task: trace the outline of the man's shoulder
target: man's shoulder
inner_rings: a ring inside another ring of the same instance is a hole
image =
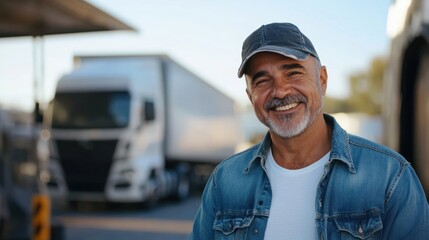
[[[259,148],[260,144],[261,143],[254,145],[247,149],[237,153],[231,156],[220,163],[217,167],[219,169],[224,170],[241,169],[241,170],[247,167],[255,157]]]
[[[397,152],[383,145],[361,137],[355,135],[349,134],[349,141],[351,152],[354,157],[358,154],[362,156],[361,159],[367,159],[385,161],[400,165],[408,164],[407,160],[401,155]]]
[[[385,164],[401,166],[408,164],[404,157],[395,151],[385,146],[362,137],[347,133],[337,122],[334,117],[326,114],[324,116],[327,123],[333,127],[333,139],[332,150],[337,153],[344,158],[347,159],[355,164],[364,163],[371,161],[371,163]]]
[[[367,153],[383,156],[394,159],[400,162],[406,162],[405,158],[400,154],[392,149],[389,148],[379,143],[374,142],[365,138],[350,134],[349,135],[349,142],[352,148],[356,148]]]
[[[265,178],[265,173],[261,165],[263,156],[260,150],[260,144],[258,144],[234,155],[225,160],[217,166],[211,177],[210,183],[214,190],[216,188],[218,198],[223,199],[220,201],[228,205],[228,209],[238,208],[236,206],[242,206],[238,209],[249,209],[249,207],[253,206],[254,201],[252,193],[259,191]],[[247,197],[244,202],[242,196],[247,196]]]

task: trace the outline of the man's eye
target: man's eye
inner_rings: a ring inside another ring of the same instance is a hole
[[[269,81],[267,80],[269,79],[257,79],[255,82],[256,87],[258,85],[259,85],[263,84]]]
[[[294,72],[290,72],[286,75],[291,76],[295,76],[303,74],[302,73],[298,71],[292,71]]]

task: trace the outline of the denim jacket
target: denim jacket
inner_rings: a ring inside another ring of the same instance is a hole
[[[332,126],[333,133],[330,158],[324,169],[324,174],[319,183],[315,203],[317,234],[318,239],[387,239],[391,240],[402,239],[424,240],[429,239],[429,210],[428,203],[420,183],[412,167],[403,157],[389,149],[364,139],[348,134],[337,123],[333,117],[325,114],[325,121]],[[270,184],[266,172],[265,163],[271,143],[268,133],[263,141],[259,144],[222,162],[213,172],[204,190],[201,205],[196,216],[192,232],[188,239],[201,240],[208,240],[213,239],[220,240],[263,239],[270,211],[270,206],[272,195]]]

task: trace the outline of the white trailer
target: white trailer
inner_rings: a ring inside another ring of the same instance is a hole
[[[234,153],[241,136],[235,102],[230,98],[184,68],[165,55],[139,55],[137,56],[97,56],[75,57],[76,69],[59,80],[51,108],[48,125],[51,131],[49,144],[50,158],[48,185],[53,196],[65,194],[69,200],[78,200],[128,202],[156,201],[158,198],[173,195],[181,199],[188,195],[190,177],[196,174],[197,166],[215,165],[228,156]]]

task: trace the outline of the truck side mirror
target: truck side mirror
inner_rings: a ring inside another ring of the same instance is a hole
[[[35,103],[34,114],[34,122],[37,123],[42,123],[43,121],[43,114],[41,113],[40,104],[41,103],[37,102]]]
[[[151,121],[155,120],[155,108],[154,103],[153,101],[145,100],[144,103],[144,120],[147,121]]]

